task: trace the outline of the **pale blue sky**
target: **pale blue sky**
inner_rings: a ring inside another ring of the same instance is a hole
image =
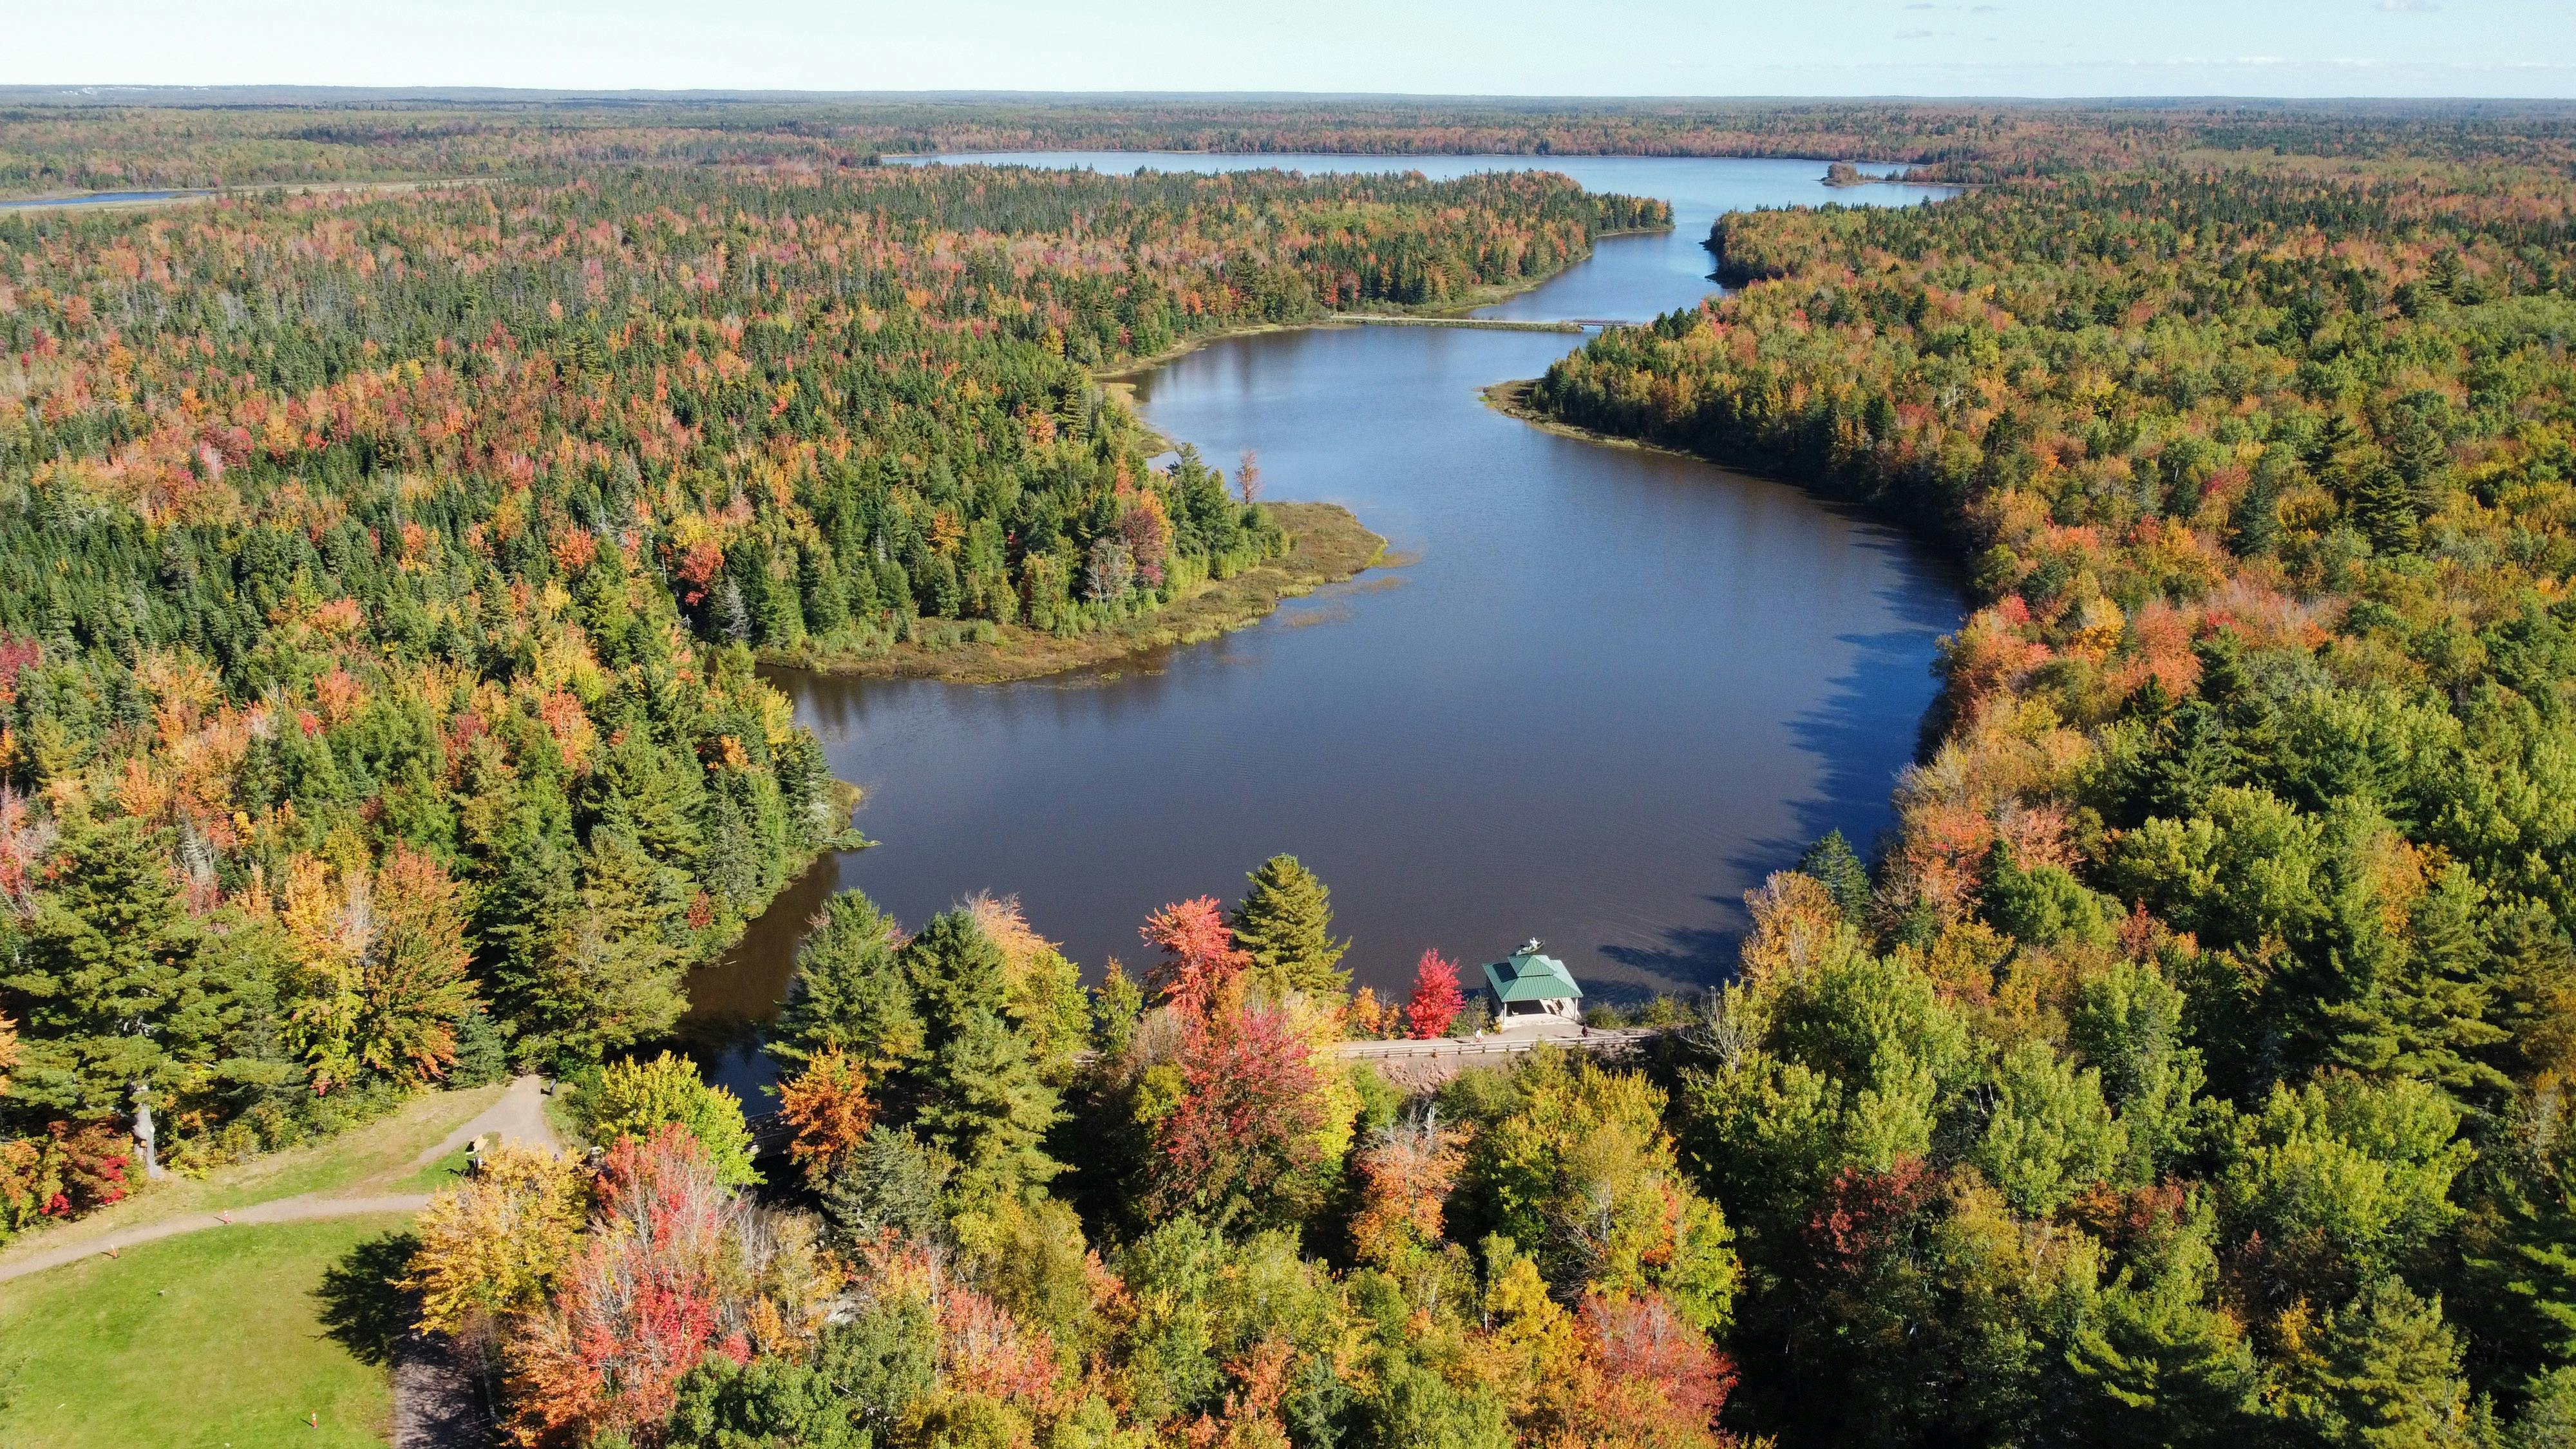
[[[1188,0],[952,0],[948,3],[659,0],[11,0],[0,11],[0,83],[471,85],[589,88],[959,89],[1369,92],[1592,95],[1976,94],[1987,95],[2576,96],[2576,0],[2164,0],[2157,4],[2038,0],[1595,0]]]

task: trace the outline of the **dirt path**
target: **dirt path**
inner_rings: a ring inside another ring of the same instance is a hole
[[[427,1192],[338,1196],[307,1192],[223,1212],[192,1212],[120,1229],[104,1236],[34,1252],[0,1266],[0,1283],[97,1255],[114,1256],[124,1248],[181,1234],[224,1227],[298,1222],[382,1213],[416,1213],[430,1201]],[[484,1133],[498,1133],[505,1139],[553,1146],[556,1139],[544,1115],[542,1079],[526,1075],[514,1080],[495,1104],[460,1127],[414,1162],[414,1168],[428,1166]]]
[[[495,1427],[464,1354],[449,1338],[415,1331],[404,1336],[396,1348],[392,1374],[393,1398],[392,1449],[488,1449],[495,1441]]]
[[[1497,1032],[1474,1037],[1341,1042],[1334,1048],[1341,1057],[1369,1061],[1387,1081],[1411,1091],[1430,1090],[1469,1069],[1498,1063],[1531,1050],[1544,1041],[1560,1049],[1614,1056],[1634,1051],[1663,1032],[1662,1028],[1587,1029],[1569,1023],[1556,1029]]]
[[[560,1145],[544,1110],[543,1079],[532,1074],[513,1078],[501,1098],[482,1113],[455,1129],[439,1144],[420,1155],[414,1165],[422,1168],[447,1156],[483,1134],[496,1133],[504,1140],[549,1147]]]
[[[168,1237],[220,1227],[275,1224],[374,1214],[416,1212],[428,1203],[429,1195],[416,1193],[360,1197],[325,1197],[309,1194],[274,1200],[223,1213],[191,1213],[122,1230],[103,1240],[73,1244],[33,1254],[0,1267],[0,1281],[6,1281],[98,1255],[115,1256],[123,1249]]]

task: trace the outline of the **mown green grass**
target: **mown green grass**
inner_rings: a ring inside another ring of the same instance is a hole
[[[396,1192],[437,1192],[453,1185],[467,1174],[470,1163],[471,1144],[467,1144],[424,1166],[408,1177],[393,1184],[390,1190]]]
[[[35,1229],[0,1249],[0,1265],[61,1246],[102,1242],[130,1229],[175,1216],[213,1213],[300,1194],[353,1195],[387,1192],[426,1192],[447,1185],[447,1177],[418,1167],[419,1156],[501,1097],[502,1086],[490,1086],[459,1091],[422,1093],[387,1116],[326,1139],[219,1168],[200,1180],[175,1176],[147,1185],[124,1201],[70,1223]],[[0,1449],[15,1449],[1,1439]]]
[[[402,1254],[405,1219],[395,1216],[212,1230],[174,1237],[0,1284],[0,1444],[13,1449],[270,1449],[335,1449],[385,1445],[390,1435],[391,1397],[385,1354],[402,1309],[383,1281]]]

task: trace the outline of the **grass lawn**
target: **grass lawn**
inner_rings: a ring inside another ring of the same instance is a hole
[[[420,1155],[499,1099],[504,1089],[497,1085],[460,1091],[423,1093],[383,1118],[306,1145],[219,1168],[200,1179],[173,1177],[147,1186],[128,1199],[73,1222],[30,1231],[0,1250],[0,1262],[63,1245],[104,1239],[124,1229],[183,1214],[213,1212],[306,1193],[337,1195],[436,1191],[462,1170],[462,1150],[425,1170],[415,1166]]]
[[[398,1267],[407,1219],[391,1216],[206,1231],[145,1244],[113,1260],[95,1257],[0,1286],[0,1443],[12,1449],[242,1449],[383,1446],[390,1436],[391,1395],[385,1353],[402,1308],[382,1280]]]
[[[386,1191],[427,1190],[387,1185],[411,1175],[413,1162],[448,1133],[498,1101],[504,1089],[497,1085],[459,1091],[423,1093],[385,1118],[320,1141],[218,1170],[204,1182],[205,1197],[193,1206],[200,1210],[232,1208],[284,1196],[361,1189]]]

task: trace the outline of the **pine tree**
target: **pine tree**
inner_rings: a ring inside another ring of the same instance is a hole
[[[2337,929],[2324,952],[2334,967],[2326,976],[2332,985],[2315,1006],[2328,1060],[2366,1073],[2415,1079],[2437,1086],[2466,1107],[2494,1107],[2509,1089],[2509,1082],[2487,1059],[2507,1038],[2507,1031],[2485,1019],[2495,996],[2493,956],[2478,935],[2475,917],[2480,892],[2464,866],[2448,866],[2413,905],[2409,930],[2401,936],[2381,930],[2378,898],[2350,882],[2331,901]]]
[[[1807,849],[1798,862],[1798,870],[1824,884],[1846,921],[1857,926],[1867,918],[1872,886],[1865,867],[1839,828],[1831,830]]]
[[[832,896],[797,951],[795,976],[770,1035],[768,1052],[786,1072],[798,1071],[815,1053],[833,1049],[849,1054],[871,1073],[882,1074],[916,1058],[923,1045],[923,1023],[897,954],[898,926],[855,888]]]
[[[2279,517],[2280,475],[2284,470],[2269,453],[2255,467],[2250,485],[2229,512],[2229,547],[2239,558],[2254,558],[2270,554],[2277,545],[2280,529]]]
[[[134,1088],[157,1083],[216,1056],[223,1027],[233,1017],[222,982],[209,979],[202,932],[185,908],[171,871],[138,821],[122,818],[79,829],[67,845],[59,885],[40,895],[15,969],[0,981],[24,1007],[22,1059],[11,1090],[15,1103],[90,1119],[123,1116]]]
[[[2363,467],[2351,487],[2349,512],[2355,526],[2369,539],[2375,551],[2384,555],[2411,553],[2420,545],[2417,493],[2397,470],[2383,462],[2373,462]]]
[[[861,1247],[874,1243],[882,1232],[890,1230],[902,1239],[933,1240],[946,1230],[940,1202],[955,1165],[922,1145],[912,1133],[880,1123],[836,1168],[819,1191],[822,1213],[848,1244]]]
[[[1337,997],[1348,989],[1348,973],[1336,968],[1350,943],[1332,941],[1329,890],[1293,856],[1277,855],[1249,875],[1251,885],[1232,917],[1236,944],[1252,958],[1251,978],[1277,995],[1298,990],[1312,995]]]
[[[582,859],[579,893],[554,915],[532,961],[510,963],[500,982],[505,999],[518,1007],[518,1053],[522,1059],[561,1065],[598,1061],[608,1052],[667,1032],[686,1008],[679,952],[670,937],[676,914],[669,868],[657,867],[632,840],[604,830],[596,832]]]
[[[2063,1430],[2063,1442],[2108,1446],[2220,1445],[2249,1432],[2260,1382],[2252,1351],[2242,1331],[2214,1300],[2219,1265],[2209,1241],[2211,1229],[2205,1209],[2142,1243],[2142,1263],[2103,1286],[2099,1299],[2072,1329],[2063,1359],[2071,1392],[2042,1410]]]
[[[2478,915],[2483,894],[2464,865],[2454,862],[2447,866],[2415,904],[2412,916],[2412,962],[2394,1006],[2402,1042],[2396,1068],[2405,1074],[2437,1084],[2468,1106],[2494,1108],[2512,1088],[2508,1079],[2486,1060],[2508,1037],[2506,1030],[2487,1019],[2497,1003],[2497,961],[2479,932]]]
[[[1008,984],[1002,951],[965,910],[936,916],[900,953],[920,1011],[926,1045],[920,1061],[889,1087],[888,1095],[911,1105],[914,1124],[927,1142],[958,1162],[955,1194],[967,1202],[1045,1182],[1063,1169],[1042,1151],[1042,1139],[1060,1115],[1060,1094],[1046,1082],[1035,1047],[1002,1013]]]
[[[2371,1282],[2349,1305],[2327,1314],[2311,1335],[2301,1335],[2284,1356],[2274,1399],[2283,1418],[2328,1445],[2375,1449],[2468,1449],[2477,1443],[2467,1385],[2461,1376],[2462,1348],[2443,1318],[2439,1299],[2421,1299],[2394,1277]]]
[[[2507,1369],[2531,1372],[2576,1358],[2576,1205],[2571,1203],[2556,1142],[2563,1102],[2553,1083],[2524,1102],[2510,1133],[2500,1135],[2483,1151],[2468,1193],[2459,1233],[2461,1290],[2454,1310],[2479,1343],[2482,1356]]]

